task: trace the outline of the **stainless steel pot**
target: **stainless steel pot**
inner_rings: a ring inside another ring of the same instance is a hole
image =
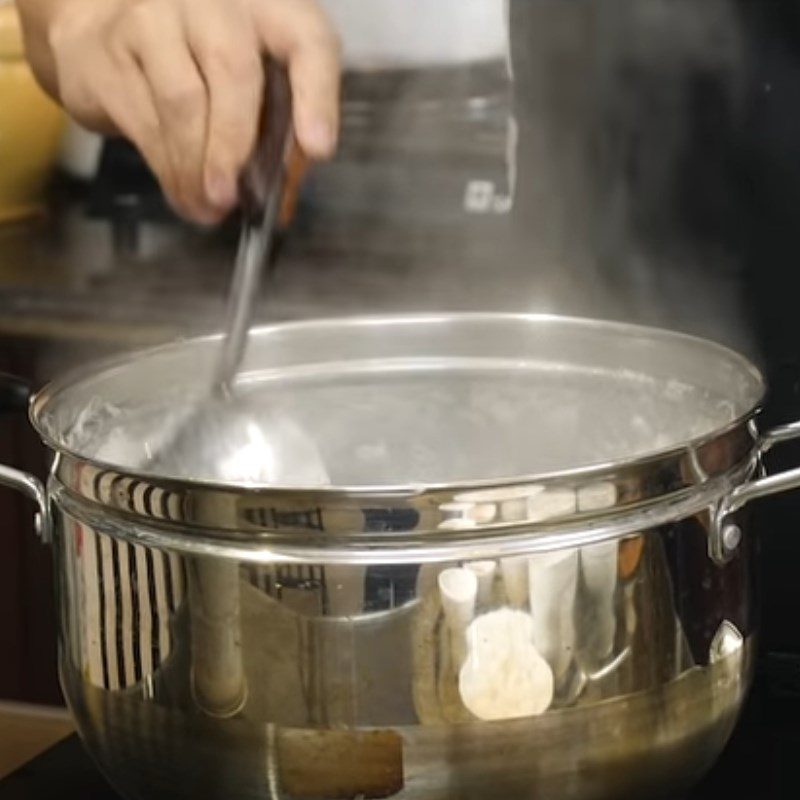
[[[45,389],[32,403],[32,422],[56,455],[47,489],[31,476],[3,467],[0,481],[29,493],[39,504],[40,535],[54,547],[60,615],[60,670],[64,691],[89,751],[115,786],[131,798],[175,797],[408,798],[483,797],[604,798],[672,796],[708,769],[730,735],[751,677],[756,629],[755,541],[744,514],[748,501],[800,485],[800,469],[763,478],[760,458],[771,445],[800,435],[800,423],[759,435],[755,422],[764,387],[758,371],[743,358],[709,342],[646,328],[551,317],[467,314],[324,321],[275,326],[255,331],[239,388],[255,407],[289,411],[321,450],[332,476],[329,487],[234,485],[204,474],[189,479],[139,471],[154,420],[182,398],[204,390],[216,338],[185,342],[76,374]]]

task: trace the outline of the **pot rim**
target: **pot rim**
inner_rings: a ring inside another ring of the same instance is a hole
[[[555,481],[573,475],[601,474],[628,464],[650,462],[700,448],[755,418],[761,410],[766,393],[766,385],[762,373],[747,357],[720,343],[694,335],[653,326],[584,317],[537,313],[465,311],[433,313],[329,316],[305,320],[282,321],[254,327],[251,333],[265,335],[284,332],[319,330],[332,327],[365,327],[373,325],[414,325],[431,323],[513,321],[535,324],[554,323],[579,328],[603,330],[633,337],[637,335],[696,345],[735,363],[759,385],[759,391],[750,408],[729,422],[706,434],[690,438],[678,445],[655,449],[641,456],[597,463],[575,468],[515,476],[501,479],[478,479],[458,482],[459,491],[538,481]],[[101,459],[86,458],[74,449],[59,443],[45,429],[42,418],[47,406],[72,385],[97,374],[122,367],[136,359],[167,353],[182,345],[209,343],[220,340],[224,334],[218,332],[170,342],[94,361],[90,364],[74,368],[48,383],[32,396],[29,408],[29,419],[44,444],[55,452],[103,469],[115,471],[133,478],[158,482],[164,485],[188,485],[213,489],[230,489],[233,484],[210,480],[162,478],[148,473],[126,468]],[[277,487],[260,484],[240,484],[237,488],[243,491],[268,491],[276,494],[306,492],[386,495],[411,494],[426,490],[443,490],[456,484],[449,482],[430,482],[422,484],[343,485],[314,487],[287,485]]]
[[[737,550],[738,541],[731,553],[716,557],[722,530],[719,521],[719,511],[739,487],[746,486],[758,466],[755,458],[701,484],[652,503],[608,514],[576,519],[569,519],[449,531],[416,531],[397,534],[378,532],[355,535],[349,530],[325,531],[303,529],[262,531],[256,537],[249,532],[224,532],[194,527],[173,519],[143,519],[142,515],[108,507],[78,494],[62,484],[56,475],[51,476],[48,491],[49,498],[61,512],[101,533],[131,544],[167,550],[188,557],[210,557],[255,564],[279,563],[364,565],[377,564],[437,563],[446,561],[520,558],[536,553],[584,547],[643,534],[649,530],[695,516],[708,532],[710,556],[722,564]]]
[[[453,483],[367,486],[279,487],[164,478],[89,459],[52,439],[42,419],[50,404],[66,389],[90,376],[124,366],[137,358],[175,350],[176,342],[119,356],[74,370],[45,387],[31,401],[31,421],[45,443],[57,454],[52,474],[72,497],[84,499],[127,521],[158,527],[177,525],[213,533],[216,540],[241,536],[285,535],[336,539],[342,536],[376,538],[400,548],[404,540],[420,535],[444,534],[454,539],[478,535],[489,537],[543,526],[588,525],[593,521],[670,503],[755,461],[761,445],[755,422],[765,390],[762,374],[747,358],[720,344],[688,334],[634,324],[557,315],[478,312],[353,316],[276,323],[255,329],[262,335],[342,328],[458,322],[517,322],[529,324],[557,324],[588,331],[599,330],[622,336],[643,336],[650,340],[696,345],[741,369],[759,390],[751,408],[729,423],[709,433],[642,456],[547,473]],[[220,339],[220,333],[187,340],[199,344]]]

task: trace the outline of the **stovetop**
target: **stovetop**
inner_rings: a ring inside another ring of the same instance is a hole
[[[746,800],[784,800],[800,797],[800,667],[800,657],[772,654],[762,661],[758,677],[731,741],[710,774],[689,795],[669,800],[703,800],[720,797],[742,798]],[[58,744],[0,782],[0,800],[62,800],[69,797],[79,797],[85,800],[119,800],[119,796],[111,788],[95,767],[75,735]]]

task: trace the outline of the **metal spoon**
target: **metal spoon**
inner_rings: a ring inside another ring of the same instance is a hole
[[[256,408],[235,387],[247,343],[261,274],[269,251],[283,189],[285,159],[290,137],[290,91],[287,76],[281,68],[272,65],[267,71],[267,91],[258,146],[244,174],[241,187],[243,223],[230,294],[226,326],[208,394],[189,408],[179,421],[170,422],[147,468],[170,476],[238,482],[317,484],[328,482],[327,472],[314,442],[286,416],[274,410]],[[195,599],[191,604],[192,650],[192,688],[195,701],[204,712],[215,717],[234,717],[247,702],[247,684],[241,652],[241,605],[238,566],[214,560],[195,559],[188,573],[189,588]]]
[[[228,398],[241,364],[252,319],[261,274],[269,252],[283,191],[285,164],[291,133],[291,94],[287,75],[283,68],[272,66],[267,70],[267,91],[262,113],[261,128],[257,147],[246,168],[241,181],[242,228],[229,300],[226,331],[216,368],[213,389],[221,398]]]
[[[267,89],[257,147],[242,176],[241,189],[243,222],[229,299],[225,331],[208,394],[184,410],[180,417],[167,420],[146,466],[148,470],[175,477],[243,482],[314,484],[327,483],[327,473],[316,446],[300,428],[283,414],[259,406],[256,413],[234,389],[247,343],[261,276],[269,251],[282,196],[286,159],[291,136],[291,91],[284,68],[271,64],[266,72]]]

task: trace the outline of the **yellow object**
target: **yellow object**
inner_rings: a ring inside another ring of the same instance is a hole
[[[15,4],[0,0],[0,223],[37,213],[42,209],[44,188],[58,156],[60,141],[65,122],[65,116],[59,107],[48,98],[36,82],[24,56],[21,28]]]

